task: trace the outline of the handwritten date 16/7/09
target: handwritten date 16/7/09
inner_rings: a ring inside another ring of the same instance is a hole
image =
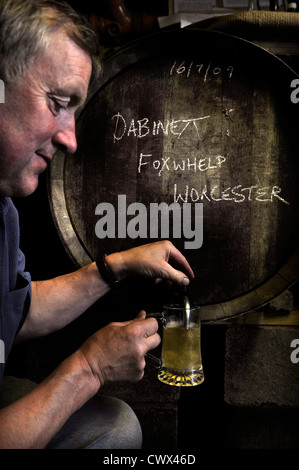
[[[175,61],[172,65],[170,69],[169,74],[171,76],[179,75],[188,78],[195,75],[200,76],[206,83],[207,78],[211,76],[215,77],[219,75],[228,79],[232,79],[234,71],[234,67],[230,65],[226,66],[219,67],[214,65],[210,62],[207,64],[197,64],[193,61],[187,62],[189,61]],[[290,87],[294,89],[290,95],[291,102],[295,104],[299,103],[299,78],[292,80]]]
[[[213,65],[211,62],[207,64],[197,64],[193,61],[188,62],[186,61],[178,62],[180,61],[175,61],[171,67],[169,73],[172,77],[172,75],[180,75],[184,76],[188,78],[192,75],[195,75],[203,77],[204,82],[207,80],[208,76],[217,76],[223,74],[226,78],[231,79],[234,71],[234,67],[230,65],[228,66],[221,67]]]

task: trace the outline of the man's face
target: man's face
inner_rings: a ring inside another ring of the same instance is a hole
[[[5,103],[0,104],[0,195],[10,197],[25,196],[31,194],[37,187],[39,174],[45,170],[57,150],[62,150],[71,153],[75,152],[77,146],[75,134],[75,112],[83,103],[86,97],[91,73],[91,59],[85,52],[63,33],[59,33],[53,36],[47,50],[31,64],[28,71],[23,79],[19,79],[14,83],[7,84],[5,90]]]

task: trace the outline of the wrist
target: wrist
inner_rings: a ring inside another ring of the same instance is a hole
[[[107,261],[107,254],[103,254],[96,258],[96,266],[100,275],[109,287],[113,287],[114,285],[118,283],[119,280],[114,273],[114,272],[110,267],[109,263]]]
[[[128,274],[126,268],[126,266],[124,262],[122,254],[118,252],[117,252],[107,255],[106,254],[105,260],[109,270],[110,270],[114,277],[117,281],[120,281],[126,278]]]
[[[88,400],[97,393],[101,385],[101,384],[97,377],[93,372],[91,367],[84,354],[80,348],[63,361],[57,370],[57,372],[62,373],[66,381],[73,386],[76,396],[76,401],[78,400],[77,406],[81,406]]]

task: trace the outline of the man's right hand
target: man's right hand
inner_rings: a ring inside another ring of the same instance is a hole
[[[85,341],[79,350],[83,355],[94,377],[98,382],[98,387],[102,386],[104,383],[112,381],[123,381],[136,382],[142,379],[144,373],[145,361],[144,356],[150,350],[158,346],[161,340],[160,336],[157,332],[159,326],[155,318],[146,318],[146,313],[142,310],[134,320],[125,322],[113,322],[98,331]]]

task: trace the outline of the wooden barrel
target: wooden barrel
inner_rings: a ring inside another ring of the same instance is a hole
[[[298,118],[299,104],[295,103],[297,76],[284,62],[252,43],[221,33],[191,29],[160,33],[141,39],[119,50],[105,62],[102,84],[85,106],[78,119],[78,149],[75,156],[58,154],[53,161],[50,177],[50,200],[55,221],[66,249],[78,266],[85,265],[102,252],[113,252],[168,237],[185,255],[194,269],[196,277],[192,286],[194,300],[202,306],[203,321],[211,321],[236,315],[258,308],[289,287],[298,278]]]

